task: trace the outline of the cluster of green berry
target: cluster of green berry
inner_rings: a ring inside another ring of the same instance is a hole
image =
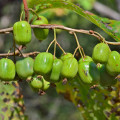
[[[20,79],[27,79],[32,77],[31,81],[29,82],[31,87],[37,90],[42,89],[40,90],[45,90],[50,87],[50,82],[55,83],[66,78],[68,80],[72,79],[78,74],[81,80],[85,83],[93,85],[96,84],[100,83],[100,85],[105,86],[110,86],[116,83],[117,80],[115,78],[120,72],[120,62],[119,64],[120,57],[119,53],[115,51],[110,51],[110,49],[108,45],[104,43],[100,43],[95,46],[93,51],[92,58],[90,56],[86,56],[77,61],[71,53],[67,53],[62,55],[60,59],[56,58],[50,53],[46,52],[42,52],[37,55],[34,60],[30,57],[23,58],[17,61],[15,66],[12,60],[5,58],[7,59],[4,58],[0,60],[0,69],[3,69],[0,73],[0,79],[5,81],[14,80],[15,74],[15,70]],[[98,63],[97,65],[95,64]]]
[[[19,45],[25,45],[31,41],[31,35],[32,37],[31,32],[31,28],[30,24],[26,21],[18,21],[20,22],[16,22],[13,27],[13,31],[15,42]],[[48,36],[49,31],[50,30],[46,29],[33,28],[34,34],[38,40],[42,41],[43,40]],[[39,16],[39,18],[33,21],[32,24],[35,25],[39,25],[48,24],[48,20],[43,16]]]
[[[3,81],[11,81],[15,79],[15,75],[16,76],[23,80],[25,79],[29,80],[29,85],[36,91],[42,90],[43,91],[49,88],[50,84],[51,83],[55,83],[65,79],[69,80],[72,79],[78,75],[82,81],[84,83],[92,85],[99,84],[103,86],[109,86],[114,85],[117,81],[116,77],[120,72],[120,57],[119,53],[115,51],[111,51],[109,47],[106,43],[99,43],[94,47],[92,57],[83,55],[81,54],[82,57],[78,62],[71,53],[65,53],[59,58],[57,58],[50,53],[46,52],[42,52],[38,54],[35,58],[35,61],[33,58],[29,57],[23,58],[17,61],[16,64],[11,60],[7,58],[2,58],[0,61],[0,71],[1,69],[0,75],[0,79]],[[21,45],[25,45],[31,41],[31,27],[28,22],[24,21],[19,21],[14,24],[13,29],[14,39],[17,44]],[[42,40],[46,38],[48,34],[49,30],[47,29],[34,28],[33,30],[36,37],[40,40]],[[48,24],[48,22],[46,18],[42,16],[41,15],[38,19],[33,22],[33,25],[37,25]]]
[[[23,58],[17,61],[15,66],[14,62],[10,59],[6,58],[2,58],[0,61],[0,70],[1,68],[0,76],[0,80],[3,81],[14,81],[14,79],[17,79],[17,76],[21,79],[26,79],[30,77],[31,76],[32,81],[30,82],[31,86],[32,87],[38,89],[38,88],[44,90],[48,89],[49,85],[50,85],[49,82],[45,81],[43,77],[37,77],[36,75],[32,75],[34,74],[33,67],[34,60],[30,57],[26,57],[28,58]],[[29,23],[26,21],[17,21],[13,26],[13,30],[14,40],[16,44],[21,45],[25,45],[31,42],[32,35],[31,31],[31,27]],[[37,39],[41,41],[48,37],[49,30],[47,29],[33,28],[34,34]],[[39,25],[48,24],[48,20],[43,16],[40,16],[32,22],[32,25]],[[37,80],[38,84],[36,82]],[[17,75],[16,74],[17,72]]]
[[[108,45],[104,43],[100,43],[98,44],[94,47],[92,57],[95,62],[98,63],[97,66],[100,72],[100,84],[103,86],[109,86],[113,85],[117,82],[117,78],[116,75],[117,77],[120,73],[120,54],[116,51],[111,51]]]
[[[78,71],[78,63],[76,59],[75,59],[71,53],[67,53],[66,55],[62,55],[61,58],[62,59],[55,58],[54,60],[54,56],[50,53],[46,52],[41,52],[43,53],[39,53],[36,57],[34,61],[31,57],[22,58],[16,62],[16,66],[11,59],[3,58],[0,61],[0,69],[2,70],[0,74],[0,79],[3,81],[10,81],[14,80],[16,72],[18,76],[18,77],[23,80],[26,79],[30,79],[30,86],[36,90],[42,89],[40,90],[45,90],[50,87],[50,82],[54,82],[52,83],[58,82],[61,78],[61,76],[65,78],[71,78],[75,77]]]

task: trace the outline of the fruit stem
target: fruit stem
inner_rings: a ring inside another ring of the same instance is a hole
[[[15,40],[16,39],[13,39],[13,43],[14,51],[14,63],[16,63],[15,52],[16,45]]]
[[[55,41],[54,39],[49,45],[46,51],[47,53],[49,50],[49,49],[51,46]]]
[[[23,12],[22,10],[20,17],[20,21],[21,21],[23,16]]]
[[[33,12],[37,17],[40,21],[41,19],[37,13],[35,12],[36,11],[31,8],[28,9],[28,10]],[[31,23],[33,20],[32,18],[32,20]],[[33,15],[33,17],[34,17],[34,16]]]
[[[31,19],[29,23],[30,25],[32,23],[36,16],[35,14]]]
[[[82,51],[84,58],[86,56],[83,48],[81,46],[81,51]]]
[[[99,40],[108,45],[108,44],[104,37],[99,34],[98,32],[93,32],[101,38],[100,40],[99,38]],[[110,49],[109,47],[110,51],[112,50]]]
[[[73,56],[74,57],[76,53],[79,48],[79,45],[75,50]]]
[[[22,51],[21,53],[20,49],[15,46],[15,47],[19,52],[21,55],[22,56],[23,56]]]
[[[56,35],[56,30],[54,28],[54,42],[55,40],[54,47],[54,58],[55,60],[56,50],[56,42],[57,44]]]
[[[95,34],[101,38],[99,40],[105,43],[107,43],[104,37],[99,34],[99,33],[94,31],[94,35]]]
[[[63,53],[65,56],[66,53],[58,42],[56,43]]]
[[[8,52],[6,57],[7,59],[14,45],[12,45],[12,46]]]
[[[77,36],[75,32],[73,32],[75,39],[77,43],[78,48],[79,46],[79,51],[81,55],[81,56],[84,60],[84,57],[81,50],[82,47],[81,46],[79,43]],[[85,53],[84,54],[85,56]]]
[[[6,58],[8,58],[9,54],[11,50],[11,47],[7,54]]]
[[[57,41],[56,38],[56,32],[54,28],[54,39],[49,45],[46,51],[47,53],[49,50],[49,49],[54,42],[55,42],[56,45],[55,44],[54,47],[54,57],[55,59],[56,47],[57,44],[58,46],[61,50],[63,53],[63,54],[67,54],[66,53]]]

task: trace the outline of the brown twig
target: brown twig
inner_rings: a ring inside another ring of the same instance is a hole
[[[18,55],[20,50],[22,50],[23,46],[19,46],[18,50],[19,48],[19,50],[14,51],[16,52],[11,53],[7,54],[9,53],[4,53],[0,54],[0,57],[13,56],[15,55],[16,57]]]
[[[71,32],[71,31],[81,33],[90,35],[95,37],[99,40],[102,41],[100,40],[104,38],[102,37],[101,39],[100,35],[96,34],[98,32],[96,32],[92,30],[87,30],[79,29],[75,29],[63,26],[63,25],[49,24],[44,24],[42,25],[31,25],[31,28],[35,28],[50,29],[60,29],[65,30]],[[0,30],[0,34],[4,34],[13,32],[13,28],[12,27],[10,28],[2,29]],[[106,41],[107,44],[116,45],[120,45],[120,42],[110,42]]]
[[[26,57],[31,56],[35,56],[41,52],[34,51],[36,52],[24,53],[23,52],[23,56]]]
[[[24,48],[21,44],[21,46],[18,47],[20,48],[16,48],[18,49],[14,52],[7,54],[9,53],[4,53],[0,54],[0,57],[12,56],[16,55],[14,56],[24,56],[22,57],[34,56],[40,53],[40,52],[35,51],[35,52],[26,53],[22,53],[22,55],[20,51]]]
[[[34,56],[40,53],[41,52],[36,52],[38,51],[34,52],[26,53],[22,53],[22,55],[21,54],[18,50],[15,52],[15,56],[22,56],[23,55],[23,57]],[[9,53],[9,55],[6,53],[0,54],[0,57],[13,56],[14,56],[14,51],[13,53]]]
[[[9,28],[3,29],[0,29],[0,34],[8,34],[13,32],[13,27]]]

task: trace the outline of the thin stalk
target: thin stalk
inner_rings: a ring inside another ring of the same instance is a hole
[[[81,50],[81,47],[78,40],[77,36],[75,32],[73,32],[75,39],[77,43],[78,48],[79,46],[79,51],[80,53],[82,58],[84,59],[84,57]]]
[[[7,59],[11,50],[9,50],[6,57]]]
[[[74,57],[76,53],[79,48],[79,45],[75,50],[73,55]]]
[[[63,53],[65,56],[66,53],[58,42],[56,43]]]
[[[15,47],[19,52],[21,55],[22,56],[23,56],[22,52],[18,49],[20,48],[17,48],[15,45]]]
[[[13,42],[14,52],[14,63],[16,63],[15,53],[16,43],[15,45],[15,40],[13,38]]]
[[[33,12],[37,17],[38,19],[39,17],[39,21],[41,19],[37,13],[35,12],[36,11],[31,8],[28,9],[28,10]]]
[[[36,16],[35,14],[31,19],[29,23],[30,25],[32,23]]]
[[[14,45],[12,45],[12,46],[8,52],[6,57],[7,59]]]
[[[55,41],[54,39],[49,45],[46,51],[47,53],[49,50],[49,49],[51,46]]]
[[[56,50],[56,42],[57,44],[56,35],[56,30],[54,28],[54,42],[55,40],[54,47],[54,58],[55,60]]]
[[[22,10],[20,17],[20,21],[22,21],[23,13],[23,12]]]
[[[82,51],[84,58],[86,56],[83,48],[81,46],[81,51]]]
[[[106,43],[106,41],[104,37],[97,32],[94,31],[94,35],[95,34],[100,37],[100,41],[101,41],[105,43]]]

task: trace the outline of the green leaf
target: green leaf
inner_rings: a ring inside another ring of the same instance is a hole
[[[2,82],[0,82],[0,120],[9,120],[7,119],[16,120],[23,120],[23,119],[25,120],[24,109],[21,109],[24,107],[24,103],[22,97],[18,96],[20,95],[19,86],[17,82],[9,82],[9,84],[5,84]]]
[[[105,91],[106,91],[108,95],[110,93],[105,90],[103,89],[102,88],[98,90],[91,89],[90,86],[91,85],[85,84],[83,83],[78,76],[71,80],[68,80],[68,83],[65,85],[62,84],[62,82],[57,83],[56,86],[57,86],[56,88],[57,92],[64,95],[64,97],[75,104],[81,112],[84,119],[85,117],[88,120],[92,120],[90,119],[97,120],[97,119],[100,120],[97,118],[102,118],[100,119],[105,120],[106,118],[106,116],[104,112],[105,111],[109,108],[110,108],[110,105],[108,103],[108,99],[104,99],[104,95]]]
[[[107,19],[108,24],[107,22],[106,24],[106,20],[105,22],[106,19],[104,18],[99,17],[89,12],[85,11],[76,5],[72,3],[68,2],[65,0],[27,0],[28,4],[28,7],[31,8],[35,9],[37,13],[38,12],[41,12],[48,9],[55,8],[65,8],[73,11],[82,16],[93,23],[99,27],[112,37],[117,41],[120,41],[120,34],[119,30],[118,30],[120,25],[119,24],[120,22],[119,21],[111,20]],[[117,30],[116,27],[116,25],[117,26]],[[118,24],[118,26],[117,25]]]

